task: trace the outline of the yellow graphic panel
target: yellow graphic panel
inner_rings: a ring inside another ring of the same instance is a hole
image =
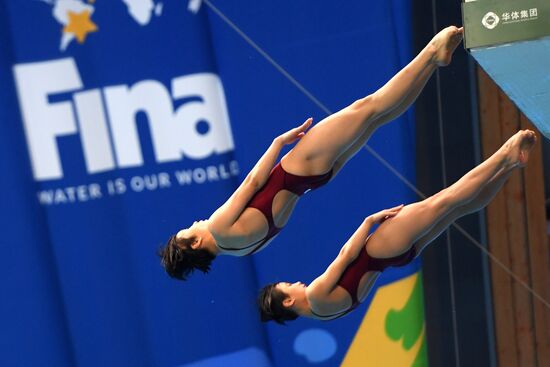
[[[425,338],[423,298],[421,272],[412,275],[379,288],[378,289],[341,365],[343,367],[388,366],[397,367],[419,367],[428,365]]]

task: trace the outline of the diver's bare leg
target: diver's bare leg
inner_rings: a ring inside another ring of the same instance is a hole
[[[415,244],[417,256],[434,240],[455,221],[464,216],[480,210],[488,205],[499,191],[517,166],[510,169],[503,169],[497,173],[475,199],[462,206],[455,208],[452,212],[448,214],[441,220],[425,235],[418,240]]]
[[[340,156],[350,149],[359,139],[366,141],[375,128],[385,121],[384,116],[392,116],[392,110],[401,113],[412,103],[429,77],[438,65],[443,65],[449,62],[453,51],[462,40],[462,29],[454,27],[449,27],[436,35],[432,41],[406,66],[381,88],[373,94],[356,101],[349,106],[326,118],[312,128],[285,157],[283,161],[284,168],[292,173],[300,175],[314,175],[324,173],[331,169]]]
[[[341,154],[335,162],[333,168],[333,178],[345,164],[351,158],[363,147],[377,128],[397,118],[411,106],[417,98],[430,78],[433,73],[436,69],[435,67],[427,67],[422,72],[415,82],[410,92],[402,102],[395,108],[376,120],[375,119],[372,123],[358,139],[346,150]]]
[[[397,216],[381,224],[368,241],[367,248],[371,256],[385,258],[395,256],[405,251],[422,237],[426,235],[445,217],[456,209],[469,203],[476,198],[499,171],[511,169],[516,166],[521,166],[527,162],[529,152],[535,141],[535,134],[531,131],[525,130],[517,133],[512,137],[496,152],[490,157],[465,175],[453,185],[422,201],[404,207]]]

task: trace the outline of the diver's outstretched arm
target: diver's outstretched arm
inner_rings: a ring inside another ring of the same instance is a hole
[[[256,192],[265,184],[275,163],[277,162],[280,152],[284,145],[291,144],[304,136],[305,132],[312,123],[312,118],[306,120],[303,124],[284,133],[274,139],[272,143],[253,168],[248,174],[242,183],[225,203],[213,213],[209,219],[209,230],[218,235],[222,235],[227,233],[240,216],[243,211]]]
[[[337,284],[346,268],[357,258],[365,246],[371,229],[374,224],[380,223],[389,218],[394,217],[403,208],[403,204],[395,207],[378,212],[366,218],[344,245],[335,260],[329,266],[323,274],[314,280],[308,288],[309,295],[314,295],[321,299],[321,295],[327,297]]]

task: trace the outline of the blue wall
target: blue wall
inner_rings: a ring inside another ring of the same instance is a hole
[[[257,289],[265,282],[281,279],[310,281],[323,270],[364,217],[377,210],[414,199],[412,193],[365,151],[359,153],[330,185],[305,196],[287,227],[270,247],[252,258],[218,258],[210,275],[197,274],[187,283],[173,281],[164,274],[154,253],[170,234],[198,219],[206,218],[225,200],[275,136],[312,116],[319,122],[325,115],[204,5],[196,15],[188,11],[186,1],[126,1],[107,2],[4,0],[0,1],[0,78],[3,82],[0,91],[0,151],[3,235],[1,245],[0,365],[111,366],[242,365],[243,358],[257,365],[306,365],[305,359],[294,348],[297,336],[313,327],[322,329],[336,345],[334,352],[316,365],[329,366],[340,364],[367,306],[339,321],[325,324],[302,319],[286,327],[259,324],[255,303]],[[410,59],[409,3],[405,0],[362,2],[277,1],[265,2],[220,0],[213,3],[333,112],[378,88]],[[409,114],[379,130],[369,144],[409,179],[414,180],[414,125]],[[398,276],[388,271],[381,283]]]

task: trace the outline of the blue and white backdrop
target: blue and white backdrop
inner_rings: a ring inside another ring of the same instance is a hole
[[[377,210],[415,199],[410,192],[366,151],[360,152],[331,184],[303,198],[287,227],[269,248],[252,258],[218,258],[210,275],[195,274],[186,284],[165,276],[155,252],[168,236],[196,219],[204,219],[225,200],[275,136],[312,116],[317,122],[326,115],[204,4],[197,13],[189,12],[187,0],[0,0],[0,179],[2,232],[0,243],[0,366],[187,366],[252,365],[257,366],[338,365],[344,357],[368,306],[332,324],[301,320],[287,327],[260,324],[255,306],[256,291],[263,283],[280,279],[310,281],[323,270],[364,217]],[[337,110],[379,87],[410,59],[410,1],[238,1],[220,0],[212,2],[330,109]],[[369,144],[409,179],[414,180],[414,125],[410,114],[378,131]],[[389,271],[386,282],[399,275]]]

